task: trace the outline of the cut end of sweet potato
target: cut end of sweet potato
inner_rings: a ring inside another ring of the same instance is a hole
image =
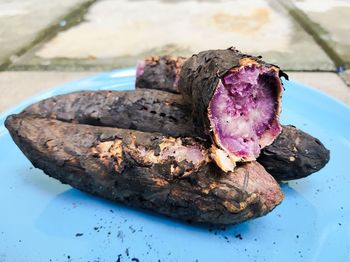
[[[222,149],[223,149],[232,161],[250,161],[256,159],[259,155],[262,148],[271,144],[281,131],[281,127],[278,120],[280,109],[280,98],[282,90],[282,85],[279,76],[279,70],[272,66],[268,67],[260,64],[244,62],[239,68],[234,68],[220,78],[219,84],[215,90],[208,107],[209,119],[215,142]]]
[[[137,62],[136,71],[136,78],[137,78],[141,77],[144,73],[146,62],[143,60],[141,60]]]

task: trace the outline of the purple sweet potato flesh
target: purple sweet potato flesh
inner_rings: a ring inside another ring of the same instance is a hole
[[[138,62],[136,68],[136,78],[140,78],[143,74],[145,69],[145,61],[142,60]]]
[[[281,109],[282,83],[279,77],[285,74],[276,66],[265,62],[259,57],[244,54],[233,48],[222,50],[211,50],[200,52],[187,59],[182,65],[178,85],[178,89],[191,109],[191,114],[198,133],[211,136],[212,142],[212,156],[220,168],[225,171],[232,171],[236,163],[255,160],[259,155],[261,149],[271,144],[281,131],[279,123],[279,116]]]
[[[216,133],[216,138],[223,148],[227,151],[241,158],[245,158],[258,157],[260,153],[260,148],[266,144],[261,145],[260,140],[263,135],[269,137],[269,141],[264,140],[264,143],[271,144],[273,140],[280,132],[281,128],[276,117],[278,109],[276,103],[277,97],[277,85],[279,80],[275,70],[264,67],[257,66],[254,64],[243,67],[239,70],[231,71],[222,77],[212,97],[209,107],[209,119],[214,133]],[[276,87],[272,88],[274,84]]]

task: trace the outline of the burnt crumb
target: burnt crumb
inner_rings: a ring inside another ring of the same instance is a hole
[[[32,167],[28,168],[31,170],[34,168]]]
[[[100,232],[100,229],[102,229],[102,226],[98,227],[94,227],[93,229],[98,232]]]
[[[75,237],[78,237],[83,236],[83,233],[77,233],[76,232]]]
[[[140,260],[137,258],[132,258],[131,261],[139,262]]]
[[[121,262],[121,258],[122,254],[119,254],[117,258],[116,262]]]
[[[123,231],[119,230],[117,236],[117,238],[121,239],[122,243],[124,239],[124,235]]]
[[[67,255],[67,258],[70,259],[71,258],[70,255]]]
[[[129,250],[130,249],[126,248],[125,252],[128,257],[129,257]]]
[[[132,226],[129,226],[129,228],[133,234],[134,233],[136,232],[136,228],[135,230]]]
[[[242,240],[243,239],[241,235],[242,234],[237,234],[236,233],[235,238],[239,238],[237,239]]]
[[[112,209],[108,210],[112,213],[114,213],[114,211]]]
[[[227,236],[224,236],[224,238],[228,244],[230,242]]]
[[[340,209],[343,210],[343,206],[341,206]]]
[[[274,241],[273,244],[274,245],[277,243]]]
[[[299,238],[299,235],[296,235],[296,238]]]
[[[111,234],[110,230],[107,234],[110,235]]]
[[[18,242],[22,242],[22,240],[18,240]]]
[[[338,225],[341,226],[342,225],[339,221]]]
[[[215,230],[214,235],[217,235],[217,232]]]

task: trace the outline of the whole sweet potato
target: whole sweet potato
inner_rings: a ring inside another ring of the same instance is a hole
[[[35,167],[42,169],[46,174],[78,189],[110,200],[124,203],[130,206],[147,209],[168,216],[198,223],[206,223],[218,225],[233,224],[266,214],[282,201],[283,195],[278,184],[265,170],[259,163],[254,162],[243,164],[236,168],[234,172],[224,173],[215,166],[208,158],[208,151],[198,142],[191,138],[174,138],[155,133],[150,133],[124,129],[69,123],[57,120],[24,114],[8,116],[5,124],[15,142]]]

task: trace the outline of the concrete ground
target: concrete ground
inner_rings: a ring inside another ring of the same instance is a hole
[[[93,72],[33,72],[35,71],[15,72],[8,71],[6,72],[0,72],[0,85],[1,89],[0,102],[0,112],[4,111],[26,99],[39,93],[66,82],[86,77],[95,73]]]
[[[148,55],[174,54],[188,56],[201,50],[234,46],[243,51],[263,56],[265,60],[279,65],[282,69],[292,71],[291,79],[318,88],[350,105],[350,55],[350,23],[347,19],[350,15],[350,2],[339,0],[281,0],[226,0],[216,1],[142,0],[138,1],[128,0],[81,0],[59,1],[28,0],[24,2],[19,0],[0,0],[0,71],[0,87],[2,91],[0,98],[0,112],[36,93],[61,83],[100,71],[135,65],[137,60]]]
[[[37,0],[24,1],[20,0],[0,0],[0,66],[9,64],[12,61],[16,59],[16,56],[21,54],[31,47],[32,45],[37,43],[46,37],[50,35],[59,28],[63,28],[66,26],[65,17],[69,16],[81,8],[89,4],[92,1],[86,0],[72,0],[68,1],[54,0],[47,1]]]

